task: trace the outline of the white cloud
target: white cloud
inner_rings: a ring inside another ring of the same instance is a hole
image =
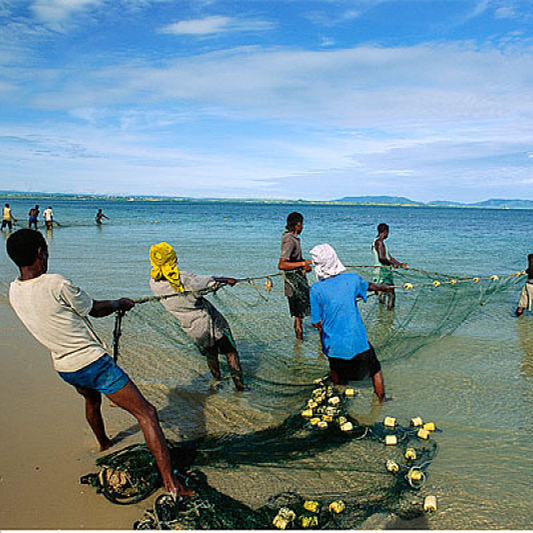
[[[73,15],[82,12],[91,7],[96,7],[103,3],[104,0],[34,0],[31,9],[37,21],[57,31],[64,29],[65,25],[69,23]]]
[[[230,32],[255,31],[264,31],[273,29],[275,27],[273,23],[267,21],[257,20],[247,20],[223,16],[211,16],[200,19],[186,20],[171,24],[161,28],[160,33],[174,34],[179,35],[207,35]]]
[[[495,12],[495,18],[498,19],[504,19],[513,18],[517,15],[513,7],[509,6],[504,6],[506,7],[501,7],[496,9]]]

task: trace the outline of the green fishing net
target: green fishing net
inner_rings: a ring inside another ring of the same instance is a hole
[[[390,513],[409,518],[423,511],[421,505],[413,506],[411,492],[423,492],[424,480],[436,452],[438,435],[431,431],[426,440],[405,420],[388,429],[383,424],[382,406],[372,401],[371,385],[351,383],[359,389],[355,398],[327,384],[328,364],[321,351],[319,337],[306,319],[303,342],[295,340],[281,276],[274,275],[239,281],[234,287],[225,287],[207,296],[229,321],[241,359],[247,391],[236,395],[229,379],[220,384],[211,384],[205,358],[183,332],[178,322],[156,299],[140,303],[122,318],[118,360],[158,409],[166,436],[172,444],[173,461],[185,481],[197,491],[197,498],[180,502],[169,511],[153,508],[135,526],[139,528],[214,529],[330,528],[356,528],[375,513]],[[370,339],[387,375],[387,364],[411,357],[418,350],[455,330],[505,290],[517,292],[525,280],[523,273],[495,276],[453,277],[435,273],[395,269],[396,305],[392,310],[375,295],[358,304]],[[110,472],[95,482],[112,499],[135,500],[153,491],[157,474],[153,460],[144,447],[104,456],[99,465]],[[333,414],[312,407],[312,416],[303,416],[318,389],[325,391],[324,409],[334,407]],[[349,267],[367,280],[373,280],[373,267]],[[129,474],[114,490],[111,481],[118,470]],[[331,503],[340,501],[345,507],[340,513],[330,510]],[[315,513],[303,507],[309,501],[318,501]],[[407,448],[414,448],[416,460],[405,459]],[[386,436],[396,436],[396,444],[385,445]],[[339,405],[329,405],[332,397],[340,398]],[[343,432],[341,422],[353,428]]]

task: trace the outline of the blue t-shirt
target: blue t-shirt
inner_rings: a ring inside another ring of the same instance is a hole
[[[311,316],[312,323],[316,324],[322,321],[322,343],[325,356],[348,360],[369,349],[368,338],[357,305],[356,298],[361,297],[365,302],[367,298],[368,283],[355,273],[346,273],[322,280],[313,284],[310,290]]]

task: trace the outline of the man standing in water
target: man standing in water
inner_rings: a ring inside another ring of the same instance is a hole
[[[53,228],[53,211],[51,206],[48,207],[48,208],[43,211],[43,218],[44,218],[47,230],[52,230]]]
[[[4,208],[3,209],[3,215],[2,219],[1,230],[3,231],[6,226],[8,229],[8,231],[12,231],[13,222],[18,222],[12,214],[12,211],[9,204],[7,203],[6,203]]]
[[[380,363],[370,343],[357,306],[357,297],[367,301],[367,290],[389,292],[393,290],[389,285],[368,283],[355,273],[340,274],[346,270],[333,248],[328,244],[322,244],[312,248],[311,253],[318,281],[311,286],[310,296],[312,325],[319,330],[323,352],[328,358],[330,367],[331,379],[335,384],[344,385],[353,380],[357,381],[371,377],[373,381],[374,391],[381,402],[385,400],[385,390]]]
[[[96,224],[98,225],[102,225],[102,222],[104,218],[109,220],[109,216],[108,218],[104,213],[103,215],[102,209],[99,209],[95,217]]]
[[[395,304],[394,278],[391,269],[400,267],[407,269],[407,263],[401,263],[392,257],[389,253],[385,241],[389,235],[389,226],[384,223],[380,223],[377,228],[378,234],[372,245],[372,251],[374,259],[374,266],[376,267],[374,271],[374,282],[380,284],[385,284],[390,286],[392,290],[388,291],[388,309],[394,308]],[[380,303],[385,304],[385,295],[382,291],[378,291]]]
[[[210,288],[215,288],[221,284],[235,285],[236,280],[232,278],[209,276],[180,271],[177,265],[178,259],[175,250],[168,243],[162,242],[152,246],[150,250],[151,273],[150,286],[154,295],[164,297],[161,301],[162,305],[178,320],[184,332],[196,345],[200,351],[206,358],[209,369],[214,379],[220,382],[221,378],[219,354],[225,354],[230,373],[237,391],[244,391],[244,386],[240,359],[230,327],[224,316],[204,296],[208,293]],[[166,298],[172,295],[177,297]]]
[[[33,225],[33,229],[37,230],[38,226],[39,205],[35,205],[35,207],[30,209],[29,213],[27,214],[29,215],[28,228],[32,228]]]
[[[101,450],[107,450],[113,443],[107,436],[101,411],[101,393],[105,395],[136,418],[143,432],[146,442],[158,465],[166,490],[173,494],[190,495],[190,491],[180,485],[173,472],[168,448],[154,407],[148,402],[123,370],[113,361],[95,332],[88,317],[103,317],[117,311],[128,311],[136,304],[128,298],[100,301],[94,300],[86,293],[58,274],[48,274],[48,248],[42,233],[29,229],[22,229],[13,234],[7,241],[7,254],[20,269],[20,277],[11,283],[9,291],[9,300],[19,318],[34,337],[50,350],[55,370],[64,381],[73,386],[85,398],[86,418],[100,445]]]
[[[286,231],[282,234],[281,245],[281,253],[278,265],[278,269],[283,271],[284,275],[284,284],[285,294],[288,299],[291,316],[294,316],[294,328],[297,339],[303,339],[303,318],[310,315],[309,290],[306,273],[311,271],[311,261],[303,259],[299,236],[303,229],[303,215],[297,212],[292,212],[287,216]]]

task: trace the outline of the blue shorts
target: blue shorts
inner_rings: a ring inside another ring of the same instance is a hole
[[[114,361],[110,355],[106,354],[97,360],[85,367],[75,372],[58,372],[59,376],[66,382],[75,387],[81,387],[96,390],[106,395],[112,394],[119,391],[129,382],[130,378]]]

